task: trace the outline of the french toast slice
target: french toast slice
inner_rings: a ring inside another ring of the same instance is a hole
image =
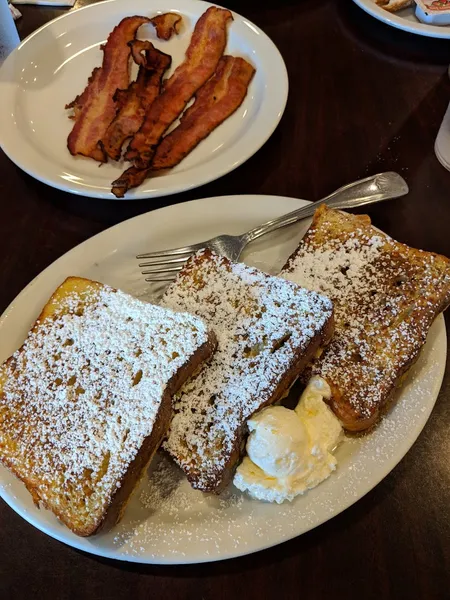
[[[328,208],[324,205],[317,209],[310,227],[300,244],[283,269],[281,276],[300,285],[328,296],[333,302],[335,309],[335,335],[326,349],[303,373],[302,377],[306,382],[311,375],[319,375],[327,381],[332,390],[331,407],[347,431],[360,432],[372,427],[393,398],[394,391],[403,381],[403,376],[417,359],[433,320],[450,304],[450,260],[442,256],[411,248],[394,240],[371,225],[370,217],[364,215],[358,216]]]
[[[172,395],[214,350],[216,339],[201,319],[146,303],[102,284],[77,277],[69,277],[52,295],[21,348],[0,367],[0,461],[23,481],[36,503],[49,509],[77,535],[86,536],[96,533],[102,525],[116,523],[123,513],[127,500],[166,433],[172,414]]]
[[[328,342],[333,332],[333,308],[330,300],[277,277],[272,277],[242,264],[236,264],[207,250],[203,250],[190,259],[163,296],[162,305],[178,310],[187,311],[200,317],[217,333],[218,347],[209,365],[187,383],[175,397],[174,412],[167,441],[163,445],[183,470],[194,488],[207,492],[220,492],[230,481],[244,446],[247,419],[260,409],[281,399],[319,348]]]

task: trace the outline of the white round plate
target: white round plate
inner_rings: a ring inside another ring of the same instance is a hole
[[[438,38],[450,39],[450,26],[443,26],[431,25],[420,22],[415,15],[415,5],[411,7],[401,10],[396,13],[391,13],[376,4],[374,0],[354,0],[354,2],[370,15],[383,22],[396,28],[412,33],[424,36]]]
[[[91,197],[114,199],[110,185],[130,163],[108,163],[102,166],[90,159],[71,156],[67,149],[67,137],[73,125],[64,106],[82,92],[93,69],[103,61],[100,46],[123,17],[131,15],[153,15],[170,10],[183,15],[184,23],[181,34],[167,42],[158,40],[151,26],[142,26],[138,37],[150,39],[155,46],[172,56],[172,71],[182,62],[196,21],[211,4],[197,0],[173,0],[169,6],[165,0],[107,0],[68,13],[47,24],[28,37],[8,58],[0,70],[0,145],[11,160],[36,179],[62,190]],[[285,109],[288,91],[287,71],[283,59],[274,44],[258,27],[234,12],[234,20],[229,26],[226,53],[246,58],[257,68],[243,105],[223,123],[175,168],[168,172],[147,180],[139,187],[127,194],[127,199],[139,199],[168,195],[200,186],[228,173],[250,158],[268,139],[276,127]]]
[[[90,538],[80,538],[73,534],[48,511],[37,509],[22,483],[5,469],[0,467],[0,494],[13,509],[38,529],[69,545],[100,556],[143,563],[192,563],[230,558],[264,549],[299,535],[321,524],[355,503],[385,477],[403,457],[416,439],[426,422],[437,398],[445,368],[446,336],[443,317],[439,317],[431,328],[425,348],[400,393],[397,403],[375,431],[365,437],[345,441],[337,451],[338,469],[327,481],[292,502],[278,506],[251,500],[232,486],[217,498],[192,489],[178,468],[165,457],[158,457],[132,497],[122,521],[109,532]],[[297,199],[268,196],[231,196],[206,199],[175,205],[142,215],[111,228],[73,249],[40,274],[12,303],[0,320],[0,360],[4,360],[21,345],[31,325],[50,295],[66,276],[77,275],[98,280],[144,298],[150,298],[152,290],[140,275],[135,254],[204,240],[223,232],[238,234],[265,221],[298,208],[306,202]],[[305,221],[252,244],[243,258],[247,263],[273,273],[278,272],[303,235],[309,223]]]

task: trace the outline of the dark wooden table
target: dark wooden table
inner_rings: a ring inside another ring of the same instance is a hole
[[[167,204],[216,195],[244,193],[275,194],[315,199],[352,180],[383,170],[397,170],[409,182],[411,193],[403,200],[376,206],[370,212],[377,226],[406,243],[450,255],[450,174],[436,160],[432,147],[450,97],[447,70],[450,60],[450,43],[406,34],[375,21],[348,0],[278,0],[265,9],[259,0],[223,1],[254,22],[274,40],[286,61],[290,80],[290,95],[283,121],[266,145],[248,162],[226,177],[192,192],[158,200],[113,202],[78,198],[43,185],[20,171],[0,151],[0,196],[3,204],[0,225],[0,310],[4,309],[29,281],[54,260],[85,239],[122,220]],[[230,598],[376,599],[449,598],[450,580],[450,372],[449,368],[435,410],[416,444],[390,475],[362,500],[335,519],[301,537],[264,552],[234,560],[198,566],[174,567],[137,566],[96,558],[66,547],[32,528],[0,500],[0,598],[170,598],[215,599]],[[22,38],[66,10],[24,6],[18,26]],[[90,2],[81,0],[76,7]]]

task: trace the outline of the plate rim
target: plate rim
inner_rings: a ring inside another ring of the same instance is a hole
[[[386,24],[403,31],[414,34],[439,39],[450,39],[450,27],[447,27],[447,31],[443,30],[445,26],[439,26],[418,22],[414,23],[396,15],[396,13],[391,13],[376,5],[374,0],[353,0],[358,6],[368,14],[380,21]]]
[[[444,353],[439,359],[439,371],[431,386],[434,397],[423,412],[420,421],[413,427],[414,435],[409,435],[401,445],[401,452],[393,459],[388,457],[380,474],[370,482],[364,492],[351,499],[330,515],[326,515],[304,528],[301,533],[292,533],[284,538],[263,543],[257,548],[241,548],[237,552],[227,551],[218,556],[204,555],[201,560],[196,557],[171,560],[169,557],[153,557],[128,554],[123,554],[108,546],[95,546],[95,538],[66,537],[70,530],[50,530],[46,523],[19,505],[15,506],[14,497],[1,484],[1,473],[0,477],[0,496],[10,508],[36,529],[56,540],[86,553],[114,560],[139,564],[157,564],[161,565],[198,564],[231,559],[255,553],[276,546],[300,536],[334,518],[352,506],[376,487],[399,463],[417,440],[428,421],[438,398],[445,372],[447,348],[445,343]],[[39,280],[72,255],[76,259],[78,254],[82,255],[84,250],[104,236],[106,244],[109,238],[111,243],[117,231],[122,227],[131,228],[136,221],[148,219],[157,212],[172,211],[176,212],[180,207],[205,204],[212,200],[219,203],[224,203],[231,198],[243,200],[262,198],[269,201],[279,199],[298,202],[300,207],[309,203],[309,201],[291,197],[259,194],[236,194],[207,198],[203,198],[164,207],[138,215],[107,228],[70,249],[44,269],[25,286],[9,304],[0,317],[0,330],[18,298],[28,292]],[[436,320],[439,324],[444,342],[447,338],[444,318],[441,313]],[[89,546],[89,541],[94,543]]]
[[[224,164],[220,164],[220,155],[213,159],[213,168],[201,169],[201,165],[195,165],[194,181],[174,182],[161,189],[147,191],[137,188],[128,193],[126,197],[121,199],[117,198],[109,191],[102,190],[100,186],[94,188],[71,182],[66,184],[56,174],[56,170],[50,175],[41,172],[41,168],[33,166],[33,156],[29,158],[21,152],[10,131],[0,144],[1,148],[12,162],[23,171],[38,181],[61,191],[84,197],[116,201],[129,201],[163,197],[188,191],[207,184],[228,174],[246,162],[264,146],[280,123],[286,108],[289,91],[289,80],[287,68],[281,52],[269,36],[255,24],[233,9],[232,14],[252,29],[260,38],[277,64],[274,73],[277,78],[276,95],[271,94],[273,106],[271,120],[264,119],[263,123],[269,123],[268,128],[251,128],[253,140],[249,139],[250,148],[235,159],[230,157]],[[80,12],[91,9],[107,10],[107,5],[121,4],[132,9],[128,0],[105,0],[101,3],[90,4],[68,12],[49,21],[27,36],[13,52],[9,55],[0,69],[0,86],[2,82],[2,74],[12,73],[10,68],[18,52],[36,36],[59,21],[72,18]],[[0,111],[0,130],[2,123],[6,127],[12,128],[7,107],[14,103],[18,80],[14,78],[10,81],[11,87],[4,92],[4,97],[0,103],[3,107]],[[210,6],[224,7],[204,0],[195,0],[194,6],[201,3],[205,11]],[[228,150],[236,148],[236,141]],[[151,11],[151,1],[147,11]]]

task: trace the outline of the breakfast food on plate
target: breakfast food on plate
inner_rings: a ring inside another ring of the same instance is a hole
[[[204,319],[217,335],[218,347],[209,365],[184,385],[174,400],[174,415],[164,447],[181,467],[193,487],[208,492],[220,492],[231,480],[245,442],[246,421],[257,411],[280,400],[315,353],[329,341],[333,331],[333,307],[329,299],[277,277],[273,277],[239,263],[234,263],[207,250],[203,250],[189,259],[174,282],[164,294],[161,305],[178,310],[187,311]]]
[[[183,113],[180,124],[170,133],[165,137],[157,148],[151,167],[156,170],[170,168],[178,164],[192,149],[235,111],[242,103],[247,93],[248,87],[255,71],[254,67],[241,57],[223,56],[219,62],[216,72],[196,93],[194,104]]]
[[[163,75],[171,65],[171,57],[154,48],[152,42],[136,40],[131,43],[132,56],[136,63],[140,65],[136,81],[132,82],[126,90],[117,90],[114,99],[118,105],[117,113],[100,142],[108,157],[114,160],[119,160],[124,142],[138,131],[143,122],[146,111],[160,93]]]
[[[210,6],[196,23],[184,60],[167,80],[162,79],[171,65],[171,57],[155,48],[150,41],[136,39],[137,30],[144,23],[154,24],[158,38],[168,40],[179,31],[182,21],[181,14],[167,13],[150,18],[137,16],[124,18],[110,35],[105,46],[102,67],[94,69],[85,91],[65,108],[73,108],[74,126],[68,138],[68,148],[72,155],[82,155],[104,163],[109,159],[117,161],[121,158],[123,143],[131,138],[123,159],[132,163],[112,185],[112,193],[122,198],[128,189],[138,186],[152,173],[175,166],[219,125],[237,110],[246,96],[248,87],[255,71],[254,67],[241,57],[223,56],[227,41],[227,25],[233,20],[232,13],[226,9]],[[130,54],[139,68],[136,80],[130,82]],[[176,129],[164,137],[170,127],[181,115],[181,122]],[[195,97],[195,103],[184,112],[188,103]]]
[[[166,13],[164,14],[158,15],[150,19],[150,23],[154,25],[158,38],[165,40],[170,40],[172,36],[178,34],[182,24],[182,16],[176,13]]]
[[[150,172],[174,167],[219,125],[238,109],[242,103],[255,70],[248,62],[238,57],[224,56],[220,59],[216,72],[198,91],[195,96],[195,102],[182,115],[180,124],[176,128],[163,138],[156,151],[150,167],[146,170],[132,167],[126,171],[123,177],[115,181],[113,185],[113,193],[118,197],[122,197],[127,189],[140,185],[146,178]]]
[[[0,373],[0,461],[25,483],[34,500],[51,510],[76,534],[86,536],[96,533],[102,524],[115,522],[121,517],[129,496],[165,435],[172,415],[171,396],[215,349],[215,337],[200,318],[148,304],[102,284],[77,277],[67,279],[53,294],[20,349],[1,366]]]
[[[373,426],[418,356],[434,318],[450,304],[450,260],[440,255],[410,248],[374,228],[367,216],[352,215],[320,206],[308,231],[278,278],[203,249],[188,260],[157,307],[102,284],[77,277],[69,277],[50,298],[22,346],[0,368],[0,461],[22,480],[36,503],[47,507],[77,535],[92,536],[104,525],[119,521],[130,496],[161,442],[196,490],[219,493],[231,482],[254,498],[279,503],[292,499],[321,483],[336,469],[337,461],[333,453],[346,431],[363,431]],[[298,377],[307,385],[295,410],[273,405],[282,400]],[[213,106],[210,95],[197,94],[199,115]],[[234,64],[242,59],[223,60],[220,65]],[[195,114],[195,103],[181,124]],[[237,467],[245,446],[247,454]],[[215,94],[220,103],[221,86]],[[145,42],[141,49],[152,50]]]
[[[112,191],[117,197],[122,197],[129,188],[135,185],[139,185],[147,176],[157,147],[168,128],[181,114],[191,99],[197,91],[214,73],[225,48],[227,40],[227,24],[232,18],[231,11],[214,7],[210,7],[200,18],[197,22],[184,61],[164,83],[164,89],[161,95],[157,97],[149,109],[142,125],[131,141],[125,154],[125,159],[131,161],[133,165],[130,169],[125,171],[120,178],[113,182]]]
[[[126,89],[129,84],[130,71],[129,62],[131,49],[129,43],[135,38],[137,31],[141,25],[149,21],[148,17],[134,16],[123,19],[110,35],[103,49],[103,59],[102,66],[94,70],[89,79],[87,87],[81,95],[76,97],[66,108],[73,108],[75,124],[68,137],[67,146],[72,155],[82,155],[101,162],[106,161],[106,155],[100,143],[109,125],[116,115],[118,104],[116,97],[117,90]]]
[[[403,9],[414,5],[414,0],[375,0],[376,4],[380,6],[386,10],[390,12],[396,12]]]
[[[136,167],[145,168],[149,166],[157,145],[167,129],[180,115],[197,90],[212,76],[224,51],[227,40],[227,22],[232,19],[231,11],[211,6],[197,21],[184,61],[164,84],[164,91],[155,101],[146,115],[143,125],[130,143],[125,158],[133,162]]]
[[[290,410],[282,406],[274,406],[265,408],[250,418],[247,423],[250,434],[246,446],[247,455],[237,469],[234,479],[235,486],[242,491],[246,491],[255,499],[281,503],[286,500],[290,501],[295,497],[316,486],[328,477],[336,468],[337,461],[332,452],[342,438],[342,428],[339,421],[323,400],[331,397],[331,391],[327,383],[319,377],[313,377],[305,389],[295,410]]]
[[[335,334],[330,343],[303,373],[302,377],[306,383],[311,375],[321,376],[331,387],[330,405],[346,430],[357,432],[366,430],[375,424],[408,370],[417,358],[433,321],[450,304],[450,260],[440,255],[411,248],[394,240],[371,225],[370,217],[354,215],[330,209],[323,205],[316,212],[311,225],[295,253],[291,256],[281,274],[284,278],[329,297],[333,302],[335,310]]]

